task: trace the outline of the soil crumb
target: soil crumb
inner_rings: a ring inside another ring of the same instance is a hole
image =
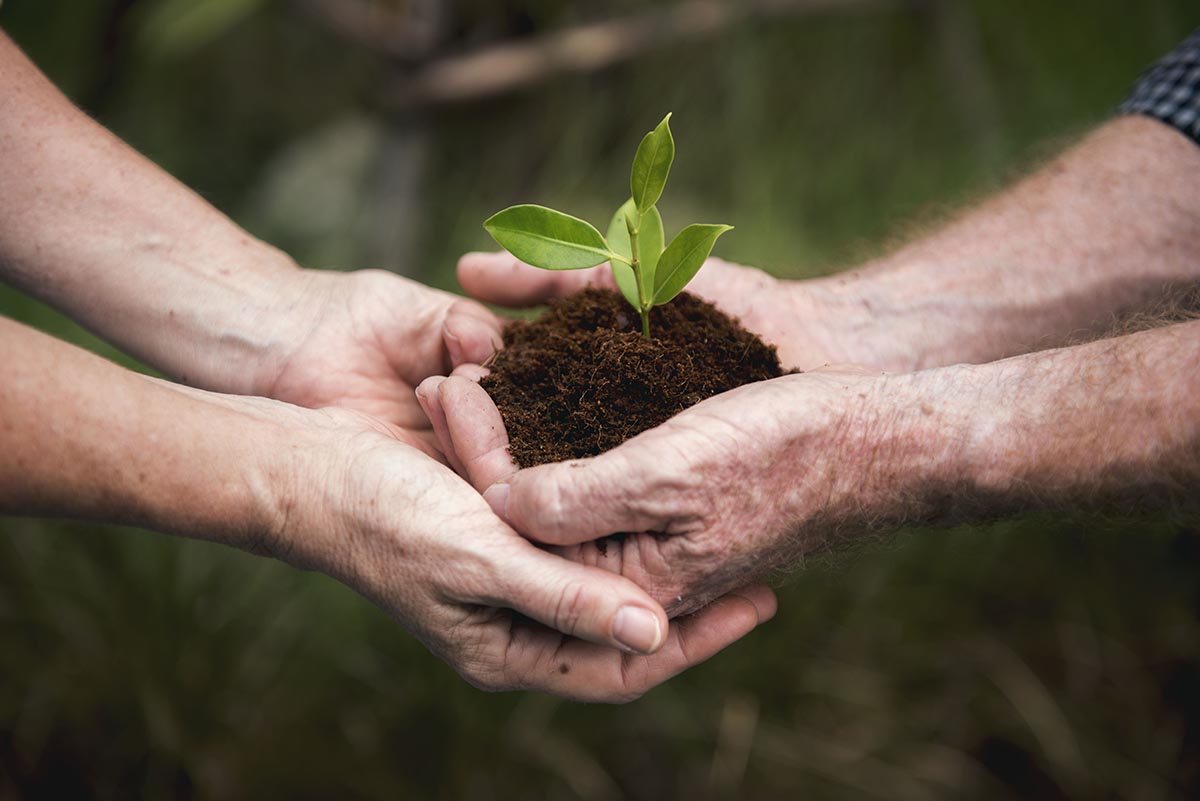
[[[505,347],[496,357],[482,385],[498,405],[510,438],[509,450],[518,467],[596,456],[707,398],[747,383],[779,377],[782,373],[776,349],[703,300],[685,292],[651,312],[651,341],[640,336],[640,317],[617,292],[591,288],[554,304],[538,320],[513,322],[504,332]]]

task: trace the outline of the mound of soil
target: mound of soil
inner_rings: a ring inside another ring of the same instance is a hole
[[[614,447],[708,397],[748,383],[781,376],[781,368],[776,349],[703,300],[686,293],[651,312],[651,340],[641,337],[639,316],[616,291],[590,289],[555,303],[538,320],[513,322],[505,331],[505,347],[495,358],[482,384],[499,408],[510,438],[509,450],[518,467],[593,456]]]

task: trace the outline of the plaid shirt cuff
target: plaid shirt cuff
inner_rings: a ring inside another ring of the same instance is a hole
[[[1147,115],[1174,127],[1200,144],[1200,28],[1144,73],[1136,85],[1131,95],[1118,109],[1122,113]]]

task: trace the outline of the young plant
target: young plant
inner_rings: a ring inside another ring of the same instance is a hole
[[[630,181],[631,197],[613,215],[606,237],[587,221],[538,205],[518,205],[499,212],[485,222],[484,227],[501,246],[526,263],[548,270],[585,269],[609,261],[619,290],[641,317],[643,336],[650,338],[649,310],[672,300],[692,279],[709,256],[718,238],[733,227],[724,225],[694,224],[687,226],[665,247],[664,225],[656,204],[662,195],[676,153],[668,115],[641,142],[634,159]]]

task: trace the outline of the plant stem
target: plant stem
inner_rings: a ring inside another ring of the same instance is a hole
[[[645,288],[642,279],[639,252],[639,242],[640,228],[643,218],[643,214],[637,214],[637,226],[630,226],[629,231],[632,259],[631,265],[637,286],[639,301],[639,312],[642,324],[642,334],[644,338],[650,339],[650,333],[649,314],[650,306],[645,295]]]

